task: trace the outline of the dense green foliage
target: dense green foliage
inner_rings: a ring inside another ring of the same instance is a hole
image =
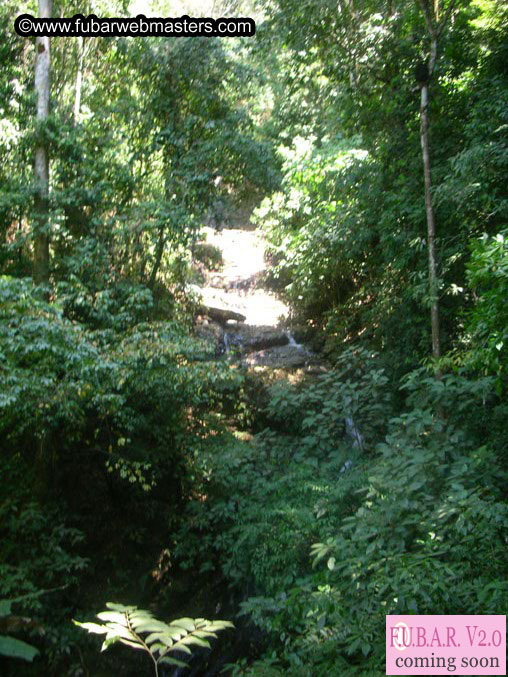
[[[65,317],[61,305],[38,300],[30,281],[5,278],[1,282],[1,339],[3,387],[0,399],[0,418],[3,494],[0,512],[2,519],[1,596],[24,596],[17,606],[44,622],[48,634],[53,627],[58,641],[55,659],[67,648],[67,631],[62,631],[73,587],[90,567],[90,551],[80,543],[93,537],[108,538],[107,516],[117,520],[116,511],[123,502],[130,504],[125,514],[132,530],[128,539],[135,548],[146,538],[163,516],[169,517],[191,489],[195,463],[205,430],[209,433],[217,425],[209,409],[218,415],[242,382],[239,374],[211,360],[210,345],[192,338],[175,322],[135,323],[136,293],[129,295],[130,314],[123,308],[118,316],[108,314],[117,329],[125,325],[115,319],[128,316],[132,327],[119,333],[113,329],[91,330]],[[79,529],[65,525],[65,507],[73,513],[72,521]],[[39,592],[56,587],[65,591],[41,597]],[[97,571],[103,557],[118,556],[104,552],[91,569]],[[88,512],[95,501],[101,501],[100,510]],[[63,599],[54,611],[55,596]]]
[[[476,304],[467,314],[466,328],[470,333],[469,339],[471,346],[470,356],[476,367],[497,375],[499,391],[506,381],[506,352],[508,337],[508,319],[506,301],[508,290],[508,251],[506,230],[493,238],[489,238],[485,235],[478,241],[473,243],[471,259],[467,272],[469,285],[476,297]]]
[[[149,665],[142,653],[112,650],[97,658],[95,642],[70,623],[72,618],[90,618],[105,598],[123,600],[83,627],[150,654],[156,671],[187,643],[201,646],[229,621],[208,624],[201,616],[231,618],[238,630],[220,635],[201,665],[233,675],[378,675],[384,672],[384,618],[387,613],[500,614],[508,605],[507,535],[508,203],[508,8],[502,0],[457,1],[439,38],[436,66],[430,81],[429,130],[442,356],[431,360],[429,261],[420,131],[421,66],[429,56],[429,35],[419,2],[397,0],[210,2],[186,13],[255,16],[258,28],[254,38],[53,38],[51,44],[51,113],[37,123],[34,84],[35,45],[13,32],[13,19],[22,11],[37,14],[36,0],[0,6],[0,411],[0,673],[8,675],[142,675]],[[253,222],[268,240],[269,273],[263,281],[289,302],[294,324],[321,352],[319,368],[289,377],[242,369],[232,355],[219,359],[220,345],[196,336],[195,319],[201,306],[189,287],[223,265],[222,252],[202,240],[202,227],[242,222],[255,206]],[[32,283],[38,202],[32,155],[38,146],[48,149],[50,169],[48,224],[50,272],[41,288]],[[54,0],[54,15],[125,16],[134,10],[124,0]],[[146,14],[175,15],[174,4],[160,0]],[[169,612],[184,618],[167,625],[155,619]],[[445,17],[449,0],[433,5]]]
[[[407,401],[401,413],[395,417],[387,399],[390,389],[373,355],[344,355],[351,367],[319,378],[315,383],[293,389],[274,386],[264,419],[273,427],[258,434],[250,451],[233,444],[227,453],[206,460],[210,478],[204,487],[211,505],[196,501],[188,506],[189,521],[196,539],[180,538],[185,554],[204,571],[215,566],[237,587],[250,583],[244,609],[267,634],[276,653],[242,671],[238,665],[233,674],[273,674],[309,675],[322,674],[380,674],[384,668],[384,615],[390,613],[494,613],[508,604],[505,549],[508,514],[505,498],[506,450],[502,428],[478,426],[478,412],[492,410],[496,401],[493,378],[471,381],[465,376],[446,375],[440,382],[422,369],[408,374],[401,389]],[[352,412],[365,434],[365,442],[360,450],[339,427]]]
[[[416,4],[375,2],[353,3],[340,18],[331,3],[318,2],[291,15],[285,2],[273,11],[273,21],[282,30],[285,43],[278,66],[279,76],[294,84],[296,63],[305,74],[304,81],[313,81],[321,94],[305,101],[306,117],[295,115],[301,103],[297,98],[291,114],[285,109],[293,133],[280,132],[284,158],[282,187],[258,211],[258,221],[265,226],[272,242],[279,285],[285,290],[300,315],[319,321],[337,335],[337,342],[368,335],[393,363],[415,365],[429,347],[427,264],[422,172],[419,152],[418,93],[413,69],[422,53],[426,30]],[[445,38],[432,91],[430,131],[438,242],[440,289],[445,345],[451,349],[459,333],[457,318],[468,299],[465,269],[469,258],[469,246],[483,231],[494,236],[504,228],[508,217],[506,185],[503,180],[508,156],[506,141],[506,7],[498,2],[462,4]],[[305,123],[311,114],[320,125],[309,128]]]

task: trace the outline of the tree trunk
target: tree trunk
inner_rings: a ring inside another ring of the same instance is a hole
[[[81,101],[83,70],[84,48],[84,39],[82,36],[78,36],[77,40],[78,60],[76,80],[73,124],[75,127],[79,122],[79,118]]]
[[[163,252],[164,252],[165,239],[164,235],[165,227],[164,222],[159,225],[158,239],[154,264],[152,270],[148,284],[149,289],[153,292],[158,272],[161,264]]]
[[[44,134],[40,134],[35,153],[34,173],[36,186],[34,224],[34,245],[33,280],[35,284],[48,284],[49,280],[49,150]],[[49,115],[50,87],[50,38],[37,36],[35,43],[36,47],[35,70],[35,88],[37,96],[37,121],[39,128],[43,127]],[[39,18],[51,18],[52,8],[52,0],[39,0]]]
[[[432,200],[432,191],[428,132],[429,128],[428,114],[429,96],[429,83],[432,77],[437,58],[438,41],[443,31],[447,25],[453,12],[456,0],[449,0],[448,6],[442,19],[440,19],[441,10],[440,5],[440,0],[434,0],[432,4],[427,0],[419,0],[430,41],[430,50],[426,66],[426,73],[420,82],[421,94],[420,120],[421,124],[421,142],[424,171],[426,218],[427,216],[429,284],[431,307],[432,353],[434,358],[440,358],[441,354],[437,266],[435,244],[435,221]],[[440,377],[439,369],[435,376]]]
[[[434,212],[432,202],[429,143],[428,136],[428,82],[421,85],[421,106],[420,110],[421,130],[421,143],[424,171],[425,193],[425,201],[427,221],[429,270],[429,281],[431,304],[432,353],[434,358],[441,357],[440,338],[438,293],[438,289],[437,268],[435,246],[435,225]]]

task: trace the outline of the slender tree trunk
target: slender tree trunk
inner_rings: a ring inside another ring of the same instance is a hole
[[[441,356],[439,315],[438,294],[438,283],[435,244],[435,221],[432,200],[429,144],[428,133],[428,82],[421,85],[421,106],[420,110],[421,130],[421,143],[424,171],[425,193],[425,201],[427,221],[427,229],[429,268],[429,282],[431,303],[432,354],[435,359]]]
[[[80,35],[77,39],[78,61],[75,90],[74,114],[73,119],[73,125],[75,126],[79,123],[79,119],[81,100],[82,89],[83,71],[84,47],[84,38]]]
[[[435,243],[435,220],[432,199],[432,192],[429,145],[429,121],[428,117],[429,95],[429,83],[432,77],[437,58],[438,40],[449,21],[455,6],[456,0],[450,0],[441,20],[441,13],[440,0],[419,0],[430,41],[430,49],[426,66],[427,71],[420,83],[421,93],[421,104],[420,111],[422,156],[424,169],[425,193],[425,200],[427,223],[429,282],[431,306],[432,352],[434,358],[439,358],[441,354],[437,265]],[[437,371],[436,376],[440,378],[440,371]]]
[[[162,257],[164,251],[165,239],[164,235],[165,227],[164,223],[161,223],[160,227],[159,225],[158,239],[154,264],[152,270],[148,284],[149,289],[153,291],[155,284],[158,272],[160,268]]]
[[[41,134],[35,152],[34,170],[36,186],[35,205],[33,279],[36,284],[47,284],[49,280],[49,151],[47,142]],[[35,88],[37,96],[37,122],[39,126],[43,126],[49,115],[50,87],[50,38],[38,36],[36,40],[35,79]],[[52,0],[39,0],[39,18],[50,18],[52,11]]]
[[[48,285],[49,281],[49,149],[43,128],[49,115],[50,91],[50,38],[38,36],[35,42],[36,51],[35,62],[35,89],[37,97],[37,114],[38,139],[35,151],[34,174],[36,186],[36,191],[34,203],[34,245],[33,280],[35,284]],[[51,461],[46,448],[46,436],[40,439],[40,446],[35,458],[35,492],[41,498],[46,497],[51,485]],[[52,0],[38,0],[39,18],[50,18],[52,13]],[[48,292],[44,291],[44,296],[48,298]]]

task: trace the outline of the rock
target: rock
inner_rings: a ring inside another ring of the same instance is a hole
[[[198,337],[214,341],[217,343],[221,341],[223,334],[223,330],[220,324],[211,321],[206,318],[200,317],[196,323],[195,332]]]
[[[245,356],[242,360],[242,364],[247,367],[261,366],[275,368],[293,369],[305,366],[310,360],[309,354],[304,349],[294,346],[286,345],[253,352]]]
[[[238,327],[235,332],[237,339],[237,343],[243,353],[249,353],[279,346],[287,345],[289,341],[287,334],[282,330],[269,326],[254,326],[245,324]]]

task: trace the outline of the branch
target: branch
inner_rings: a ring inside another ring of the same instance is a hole
[[[446,13],[443,19],[443,20],[438,27],[437,32],[437,37],[439,37],[447,24],[450,18],[452,12],[454,8],[456,0],[450,0],[450,2],[446,11]]]
[[[431,47],[428,62],[428,67],[429,77],[431,76],[434,68],[437,56],[437,52],[438,40],[449,20],[452,12],[455,6],[456,0],[450,0],[443,20],[436,25],[437,18],[432,15],[429,7],[428,0],[419,0],[429,35],[431,39]]]
[[[437,36],[433,35],[431,39],[431,51],[428,64],[429,78],[431,77],[434,69],[435,64],[437,57]]]
[[[427,28],[428,31],[431,37],[436,36],[436,29],[433,23],[432,19],[427,0],[419,0],[420,6],[421,6]]]

